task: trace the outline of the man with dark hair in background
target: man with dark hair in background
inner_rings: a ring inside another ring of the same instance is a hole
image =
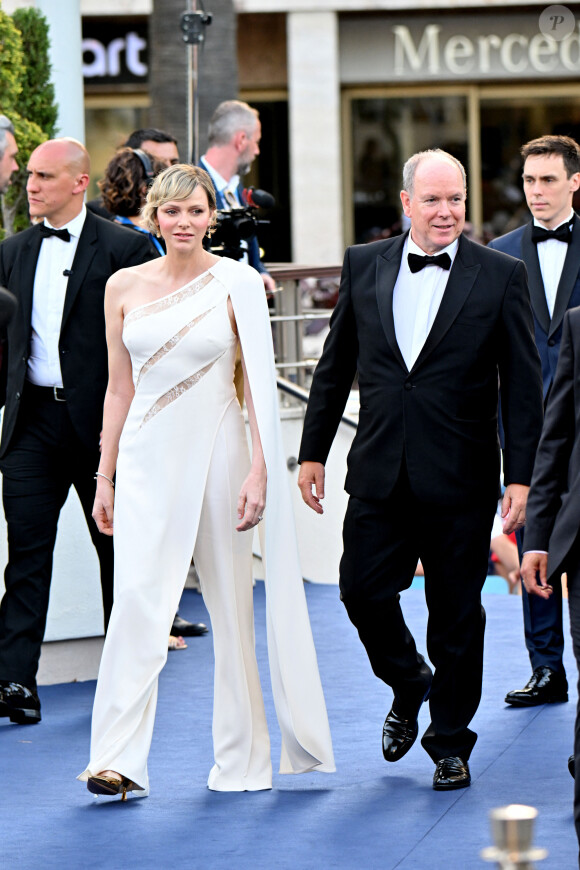
[[[130,135],[122,147],[128,147],[134,149],[141,149],[152,155],[155,159],[163,163],[168,167],[176,164],[180,162],[177,144],[177,140],[170,134],[162,130],[155,128],[144,128],[134,131]]]
[[[573,138],[559,135],[546,135],[530,141],[522,147],[524,192],[533,220],[525,225],[491,242],[489,246],[523,260],[527,268],[529,289],[534,319],[535,338],[542,362],[543,394],[545,403],[552,387],[562,339],[563,321],[566,310],[580,305],[580,222],[573,209],[572,200],[580,185],[580,148]],[[551,597],[529,595],[523,585],[522,593],[525,639],[533,672],[524,689],[509,691],[504,700],[512,706],[525,707],[568,700],[568,687],[563,661],[564,638],[562,618],[562,586],[558,579]],[[523,550],[527,549],[525,529],[523,535]]]

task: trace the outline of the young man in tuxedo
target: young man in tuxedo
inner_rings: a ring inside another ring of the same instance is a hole
[[[573,211],[572,200],[580,185],[580,146],[568,136],[546,135],[525,144],[521,150],[523,161],[523,185],[527,203],[533,217],[531,222],[491,242],[489,246],[522,259],[527,267],[529,289],[534,318],[535,338],[542,362],[543,394],[546,401],[552,386],[560,349],[564,316],[567,310],[580,304],[580,222]],[[504,700],[512,706],[527,707],[552,702],[568,701],[568,687],[563,661],[564,640],[562,618],[562,587],[558,579],[551,597],[529,596],[524,586],[522,593],[525,641],[534,673],[523,689],[509,691]],[[525,531],[523,547],[527,548]]]
[[[559,359],[549,399],[541,438],[535,462],[528,503],[521,574],[526,591],[532,601],[547,602],[559,595],[562,572],[567,574],[570,626],[576,663],[580,670],[580,399],[577,392],[580,379],[580,308],[567,312],[563,321]],[[574,755],[568,762],[575,779],[574,810],[576,833],[580,843],[580,769],[576,766],[580,757],[580,699],[576,713]]]
[[[7,328],[2,372],[4,413],[0,449],[0,468],[3,478],[3,503],[8,529],[8,562],[5,573],[5,593],[0,604],[0,714],[19,724],[34,724],[41,719],[36,677],[49,600],[53,553],[59,515],[72,484],[78,493],[100,564],[105,626],[111,610],[113,594],[113,539],[100,535],[91,516],[95,490],[94,477],[98,464],[103,402],[108,376],[103,297],[107,280],[117,270],[152,259],[147,240],[86,211],[83,197],[89,181],[90,161],[85,147],[74,139],[62,138],[45,142],[32,153],[28,166],[27,191],[30,215],[40,222],[0,244],[0,284],[14,293],[19,305]]]
[[[321,358],[314,375],[301,442],[299,484],[305,503],[321,514],[324,491],[324,466],[357,370],[360,396],[359,424],[349,455],[345,488],[350,496],[343,529],[344,549],[340,567],[340,595],[363,643],[375,674],[393,688],[394,701],[383,727],[383,755],[391,763],[403,757],[417,738],[420,705],[429,698],[431,721],[421,741],[436,766],[432,786],[437,790],[464,788],[471,782],[468,760],[478,736],[468,727],[481,697],[485,615],[480,601],[486,575],[490,536],[498,495],[500,465],[497,433],[498,373],[502,383],[502,407],[506,432],[504,455],[505,492],[502,507],[507,532],[523,525],[529,481],[542,422],[541,375],[523,263],[474,243],[461,234],[465,223],[466,178],[460,162],[440,149],[415,154],[404,166],[401,199],[404,212],[411,222],[410,232],[388,240],[351,247],[346,252],[338,301]],[[435,672],[427,665],[405,623],[398,594],[410,586],[419,557],[423,565],[429,618],[426,645]]]

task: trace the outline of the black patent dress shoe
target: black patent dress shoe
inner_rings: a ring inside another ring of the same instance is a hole
[[[524,707],[535,706],[547,703],[562,703],[568,701],[568,686],[565,674],[556,672],[546,666],[542,666],[535,669],[529,681],[523,689],[511,691],[505,696],[505,703],[518,707]]]
[[[433,788],[436,790],[451,790],[464,788],[470,786],[471,782],[471,778],[468,763],[463,761],[460,757],[452,756],[438,760],[433,780]]]
[[[208,632],[208,627],[203,623],[190,623],[178,615],[176,613],[170,633],[173,636],[188,636],[186,637],[200,636]]]
[[[429,696],[430,686],[416,708],[402,714],[396,712],[393,705],[386,718],[383,727],[382,743],[383,755],[386,761],[395,762],[402,758],[410,749],[418,737],[418,716],[421,705]]]
[[[9,717],[11,722],[17,724],[35,724],[41,721],[40,702],[37,693],[18,683],[9,681],[0,681],[0,717]]]
[[[568,767],[569,772],[573,779],[574,777],[575,779],[575,755],[573,754],[569,756],[567,765]]]

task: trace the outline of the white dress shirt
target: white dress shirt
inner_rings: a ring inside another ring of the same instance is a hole
[[[415,273],[411,273],[406,256],[410,253],[426,256],[425,252],[414,242],[409,234],[404,244],[401,263],[393,294],[393,313],[396,339],[409,372],[418,357],[430,331],[442,300],[450,272],[438,266],[430,265]],[[458,238],[437,254],[447,253],[453,261],[457,251]]]
[[[537,244],[538,257],[550,318],[552,318],[558,288],[568,248],[568,243],[555,239],[548,239]],[[573,208],[568,217],[558,225],[558,227],[572,219],[574,213]],[[540,222],[534,219],[534,225],[545,228]],[[556,226],[550,229],[557,229]]]
[[[226,191],[228,197],[233,196],[236,203],[236,207],[242,207],[238,196],[237,189],[240,182],[240,178],[238,174],[234,175],[229,181],[224,178],[207,160],[204,154],[200,160],[202,166],[210,175],[216,189],[220,194],[224,201],[224,210],[230,210],[231,206],[226,197]]]
[[[70,271],[86,216],[86,209],[83,204],[81,212],[71,221],[58,229],[67,229],[71,237],[68,243],[55,236],[43,237],[36,267],[33,292],[30,352],[28,362],[27,379],[38,386],[63,387],[59,355],[59,343],[64,303],[69,277],[62,273]],[[51,227],[50,223],[45,219],[45,225]]]

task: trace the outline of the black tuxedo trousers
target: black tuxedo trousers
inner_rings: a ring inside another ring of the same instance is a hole
[[[148,241],[142,236],[87,212],[68,279],[61,320],[58,348],[65,402],[57,401],[52,390],[33,387],[27,379],[35,285],[42,293],[42,281],[35,281],[42,238],[38,225],[5,240],[0,247],[0,284],[15,293],[19,308],[6,330],[2,374],[4,408],[0,452],[0,470],[3,475],[3,500],[8,529],[8,563],[5,573],[6,590],[0,605],[0,678],[34,688],[47,612],[58,516],[72,485],[77,490],[100,563],[105,625],[113,602],[113,562],[112,539],[98,533],[91,514],[95,490],[94,476],[98,466],[103,403],[108,377],[104,308],[105,285],[110,276],[121,268],[137,265],[153,258]],[[46,243],[64,244],[55,238]]]
[[[95,491],[94,473],[99,463],[99,448],[89,449],[82,443],[71,422],[66,402],[56,401],[49,390],[37,389],[27,384],[24,388],[20,416],[9,451],[0,462],[3,479],[3,504],[8,530],[9,561],[5,573],[6,593],[0,603],[0,679],[12,680],[31,688],[35,687],[40,652],[45,628],[52,572],[53,553],[60,513],[72,485],[77,492],[99,560],[105,628],[108,623],[113,601],[113,538],[100,534],[91,516]]]
[[[393,492],[386,500],[372,500],[350,497],[343,528],[344,551],[340,567],[341,598],[366,650],[374,673],[392,688],[399,705],[413,705],[423,696],[431,674],[405,622],[400,603],[400,593],[411,586],[418,559],[422,562],[425,574],[425,591],[428,608],[427,652],[435,669],[429,699],[432,721],[422,739],[423,746],[434,761],[453,755],[468,759],[478,735],[467,727],[481,701],[485,615],[481,602],[481,590],[486,579],[491,528],[496,507],[495,498],[469,506],[459,512],[455,508],[428,503],[414,495],[404,464]]]

